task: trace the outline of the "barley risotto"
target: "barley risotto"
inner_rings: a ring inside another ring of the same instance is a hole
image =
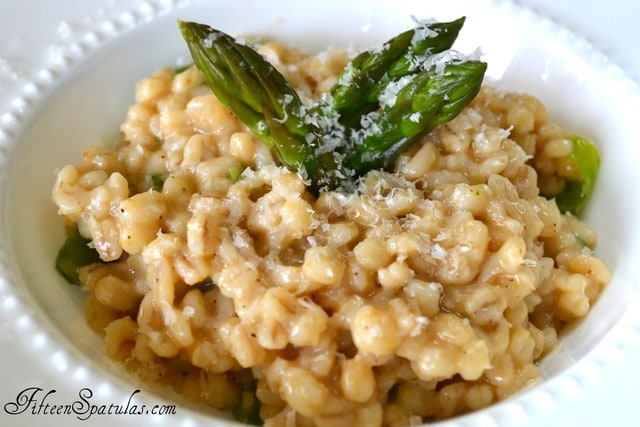
[[[488,406],[540,380],[537,362],[555,347],[564,326],[585,316],[611,277],[607,267],[594,254],[597,234],[576,216],[561,212],[552,196],[560,192],[577,172],[570,155],[574,145],[569,133],[551,121],[544,106],[532,95],[509,92],[487,85],[455,119],[434,129],[400,155],[389,170],[373,170],[356,181],[355,189],[309,192],[304,177],[280,165],[274,155],[209,89],[196,65],[183,70],[163,68],[138,83],[133,104],[121,125],[122,141],[114,149],[87,147],[80,162],[60,169],[51,195],[68,227],[100,255],[78,270],[75,280],[87,290],[86,319],[92,328],[103,334],[107,354],[143,380],[168,385],[190,399],[233,412],[240,420],[274,426],[406,426],[451,417]],[[313,102],[329,91],[353,55],[337,48],[309,55],[274,41],[256,47],[292,84],[305,102]]]

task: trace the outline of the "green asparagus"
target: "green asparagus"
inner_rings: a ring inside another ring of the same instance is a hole
[[[556,198],[556,202],[561,212],[565,213],[570,212],[574,214],[579,214],[586,204],[591,194],[599,171],[600,163],[600,157],[599,153],[593,144],[586,139],[578,136],[570,136],[569,139],[572,143],[573,147],[570,157],[580,173],[581,180],[567,181],[566,187]]]
[[[321,189],[351,188],[358,178],[375,169],[388,168],[402,152],[428,132],[454,119],[473,99],[480,89],[488,65],[484,62],[461,57],[449,51],[464,24],[464,17],[448,23],[427,23],[397,35],[381,46],[361,53],[349,63],[326,98],[313,105],[305,106],[296,91],[281,73],[253,49],[222,32],[202,24],[180,21],[179,26],[196,65],[214,94],[271,150],[283,165],[307,178],[310,192],[317,194]],[[600,163],[599,153],[590,142],[574,135],[571,158],[580,174],[580,180],[567,182],[566,188],[556,198],[560,211],[576,214],[582,210],[592,191]],[[70,283],[81,284],[77,273],[80,267],[101,261],[97,252],[75,227],[69,235],[57,255],[55,267]],[[240,420],[251,423],[259,423],[259,405],[254,388],[246,387],[233,413]],[[239,180],[244,168],[241,164],[230,168],[229,177],[234,182]],[[160,192],[164,183],[164,175],[151,175],[152,187]],[[203,292],[216,286],[203,281]]]
[[[304,143],[305,137],[313,131],[302,119],[304,112],[302,103],[297,93],[284,77],[258,53],[246,45],[237,42],[229,35],[202,24],[180,21],[179,26],[196,65],[201,72],[206,82],[220,101],[233,111],[268,147],[273,148],[281,161],[293,169],[306,169],[313,174],[317,173],[317,162],[314,161],[312,145]]]
[[[237,164],[230,168],[227,175],[230,180],[235,183],[236,182],[241,179],[242,174],[246,168],[246,167],[241,164]]]
[[[390,166],[397,156],[423,134],[432,130],[437,126],[448,122],[457,116],[462,110],[476,95],[479,90],[487,65],[479,61],[467,61],[447,65],[443,72],[432,69],[422,71],[406,86],[398,92],[394,105],[389,108],[365,129],[358,133],[358,139],[362,141],[346,154],[347,167],[355,169],[360,176],[370,170]]]
[[[377,101],[380,95],[389,84],[417,71],[430,56],[444,51],[452,47],[465,21],[463,17],[451,22],[427,24],[421,27],[403,32],[382,45],[382,49],[368,50],[357,55],[340,75],[337,83],[331,91],[332,107],[344,117],[354,112],[361,114],[371,111],[377,106]]]
[[[260,411],[261,403],[256,394],[257,382],[250,369],[244,369],[234,372],[232,377],[234,381],[239,387],[241,391],[240,399],[232,409],[232,414],[235,419],[243,423],[250,425],[262,425],[263,422],[260,416]]]
[[[479,90],[487,67],[484,62],[434,56],[452,46],[465,20],[461,18],[450,23],[436,23],[403,32],[378,48],[363,52],[349,63],[330,95],[330,101],[306,108],[286,78],[254,50],[222,32],[202,24],[180,21],[179,26],[196,65],[214,94],[270,148],[284,165],[308,178],[312,192],[344,186],[373,169],[389,166],[401,151],[438,125],[453,119],[473,98]]]
[[[152,174],[150,178],[151,180],[153,190],[160,192],[161,192],[165,182],[166,178],[163,174],[159,173],[155,173],[157,174]]]
[[[78,268],[101,261],[98,252],[93,248],[89,246],[91,240],[83,238],[77,228],[74,228],[68,235],[63,245],[59,250],[55,262],[55,266],[59,273],[69,282],[77,285],[81,285],[78,273]]]

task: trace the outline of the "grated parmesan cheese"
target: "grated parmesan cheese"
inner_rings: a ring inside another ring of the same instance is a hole
[[[206,38],[203,43],[206,48],[212,48],[213,45],[215,41],[221,37],[222,37],[222,35],[218,33],[213,32],[209,34],[208,34]]]
[[[399,80],[390,82],[381,93],[378,98],[379,103],[382,108],[393,107],[396,103],[399,92],[410,83],[414,80],[412,76],[402,76]]]
[[[434,259],[439,260],[444,260],[444,259],[446,255],[446,251],[440,244],[436,243],[437,244],[434,244],[430,252],[430,254]]]

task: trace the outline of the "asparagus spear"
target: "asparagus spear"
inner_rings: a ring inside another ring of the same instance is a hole
[[[447,63],[442,71],[435,67],[421,72],[398,92],[396,102],[368,126],[368,128],[358,132],[353,151],[347,152],[346,165],[361,174],[369,170],[390,166],[400,153],[420,137],[437,126],[448,122],[455,118],[476,95],[480,89],[486,68],[486,63],[477,61]]]
[[[410,30],[402,33],[393,38],[383,45],[382,49],[365,51],[356,56],[340,74],[337,83],[332,90],[332,107],[341,114],[358,111],[363,104],[367,103],[369,91],[387,72],[394,63],[406,53],[410,46],[414,31]]]
[[[465,21],[464,17],[451,22],[439,23],[425,23],[420,27],[406,31],[394,37],[382,45],[382,48],[364,51],[354,58],[339,76],[338,81],[331,91],[330,103],[332,109],[340,114],[340,122],[348,126],[353,127],[357,125],[361,116],[375,110],[379,104],[378,99],[388,85],[405,76],[419,72],[422,65],[426,58],[451,48],[459,33]]]
[[[457,37],[465,21],[465,16],[453,21],[442,23],[426,23],[422,26],[413,30],[414,34],[412,42],[404,56],[403,56],[390,67],[386,77],[389,79],[395,79],[409,74],[420,67],[421,63],[431,55],[439,53],[451,48]],[[386,86],[383,80],[376,85],[381,86]]]
[[[77,228],[73,228],[67,237],[63,245],[59,250],[55,262],[55,266],[59,273],[69,282],[77,285],[81,285],[78,275],[78,268],[92,264],[97,262],[101,262],[98,252],[93,248],[89,246],[90,240],[83,238]]]

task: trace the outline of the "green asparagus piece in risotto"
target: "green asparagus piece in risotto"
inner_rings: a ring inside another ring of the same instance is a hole
[[[69,234],[62,246],[59,250],[55,262],[55,266],[59,273],[68,281],[73,284],[82,285],[78,273],[78,268],[98,262],[101,262],[98,252],[89,246],[91,239],[85,239],[80,233],[78,228],[74,228]]]
[[[579,173],[579,179],[573,180],[567,180],[564,190],[556,197],[556,201],[559,208],[563,213],[570,212],[577,215],[585,206],[592,191],[599,171],[600,163],[600,156],[598,151],[590,141],[578,136],[571,136],[568,138],[571,142],[573,147],[570,156],[571,161]]]
[[[375,85],[374,89],[369,96],[377,96],[387,84],[388,81],[393,81],[405,76],[413,73],[423,67],[425,62],[430,60],[433,55],[444,52],[452,47],[466,19],[465,16],[453,21],[444,23],[434,22],[424,22],[417,28],[413,30],[413,37],[410,45],[405,54],[395,62],[389,69],[385,76]]]

